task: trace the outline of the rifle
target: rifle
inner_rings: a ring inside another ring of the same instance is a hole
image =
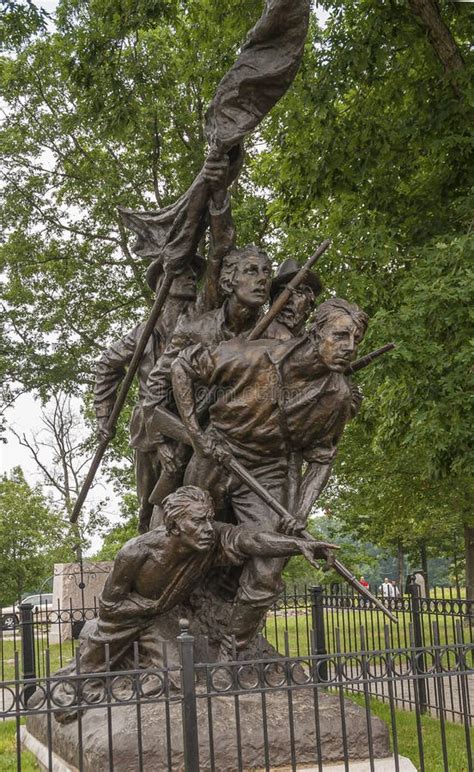
[[[99,442],[88,472],[73,508],[70,519],[71,524],[76,522],[82,507],[107,447],[115,432],[116,424],[148,341],[151,335],[168,294],[174,278],[173,274],[165,272],[163,279],[158,289],[150,315],[144,328],[125,376],[122,382],[111,413],[109,417],[105,428],[106,434]]]
[[[216,460],[245,484],[262,500],[274,510],[280,517],[283,523],[293,520],[292,516],[251,474],[228,450],[225,455]],[[164,408],[154,408],[160,417],[160,426],[164,434],[187,444],[192,444],[188,432],[179,418]],[[354,588],[394,622],[398,623],[397,618],[386,609],[382,602],[370,593],[339,560],[335,559],[331,565],[337,573],[347,581]],[[310,542],[315,541],[308,531],[302,529],[297,536]]]
[[[345,372],[345,375],[351,375],[364,368],[377,358],[387,352],[394,349],[396,347],[395,343],[391,342],[371,352],[355,361],[352,365],[349,366]]]

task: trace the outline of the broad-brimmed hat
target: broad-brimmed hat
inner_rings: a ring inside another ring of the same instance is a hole
[[[287,258],[279,267],[277,274],[271,283],[270,296],[272,301],[280,290],[291,281],[301,268],[301,267],[294,258]],[[323,288],[319,275],[309,269],[301,285],[309,285],[317,297],[322,292]]]
[[[155,291],[157,282],[163,272],[163,262],[161,256],[154,260],[149,266],[146,273],[146,279],[147,283],[152,290]],[[197,281],[203,276],[206,265],[206,259],[196,253],[191,260],[191,267],[193,267],[196,273]]]

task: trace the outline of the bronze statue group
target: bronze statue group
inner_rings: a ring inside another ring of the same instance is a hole
[[[335,297],[314,308],[322,287],[319,276],[310,270],[261,339],[248,340],[263,312],[301,268],[294,259],[287,259],[273,277],[270,257],[254,245],[237,248],[227,185],[228,160],[207,161],[204,175],[211,189],[209,254],[207,260],[193,254],[186,269],[175,280],[145,351],[138,371],[139,397],[131,422],[131,444],[135,451],[140,534],[120,551],[101,598],[99,623],[87,646],[81,667],[97,670],[105,641],[111,645],[115,662],[140,633],[153,627],[154,619],[204,582],[211,566],[229,564],[241,565],[229,627],[222,637],[221,659],[229,655],[232,637],[240,650],[248,645],[282,587],[281,574],[289,555],[300,553],[325,559],[332,547],[298,537],[328,478],[344,426],[357,412],[362,395],[346,374],[367,326],[367,315],[348,301]],[[104,431],[118,389],[140,335],[140,325],[105,350],[98,363],[94,401],[100,430]],[[228,454],[246,468],[258,483],[292,515],[286,522],[250,488],[228,471],[224,462]],[[167,435],[161,416],[165,410],[180,418],[190,440],[189,445]],[[155,291],[164,274],[158,259],[148,268],[147,279]]]
[[[126,668],[138,646],[144,666],[163,666],[162,640],[172,640],[168,616],[184,605],[191,623],[207,633],[212,626],[217,643],[216,660],[225,662],[249,650],[263,624],[267,612],[282,590],[282,572],[290,556],[301,554],[314,566],[316,560],[333,566],[362,592],[369,594],[334,557],[337,546],[314,540],[304,529],[327,482],[345,425],[358,413],[362,395],[351,379],[354,357],[367,329],[368,317],[359,307],[337,296],[316,305],[322,286],[319,276],[288,257],[273,276],[271,258],[255,244],[237,248],[229,192],[230,165],[227,153],[220,158],[209,156],[203,168],[202,185],[207,186],[209,235],[207,259],[192,252],[174,276],[137,366],[138,401],[133,410],[129,441],[135,452],[139,533],[119,550],[100,597],[98,617],[85,628],[80,647],[79,668],[84,675]],[[95,401],[99,438],[109,440],[113,432],[109,421],[123,378],[143,338],[144,322],[105,349],[96,366]],[[146,279],[158,297],[166,275],[166,266],[158,255],[149,261]],[[55,696],[59,704],[71,705],[70,686],[65,680]],[[75,708],[56,712],[57,721],[68,722],[78,716]],[[71,662],[60,674],[72,673],[77,665]],[[219,612],[220,593],[228,614]],[[372,354],[353,369],[371,362]],[[94,679],[86,686],[93,696]],[[213,610],[205,608],[212,598]]]

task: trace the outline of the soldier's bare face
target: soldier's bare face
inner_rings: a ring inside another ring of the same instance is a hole
[[[235,271],[232,284],[234,293],[241,304],[250,308],[258,308],[268,301],[271,281],[271,266],[269,260],[263,256],[255,255],[250,255],[242,259]]]
[[[344,372],[348,367],[356,352],[358,344],[362,337],[360,329],[348,314],[342,313],[328,321],[321,333],[321,337],[319,341],[318,352],[321,360],[330,370],[338,372]]]
[[[314,304],[315,296],[311,288],[307,286],[301,286],[293,291],[290,297],[280,313],[277,315],[277,320],[285,325],[290,331],[297,331],[302,327],[310,311]]]
[[[178,527],[181,541],[188,547],[195,551],[203,552],[209,550],[214,543],[215,535],[212,525],[213,519],[213,512],[208,507],[193,501],[189,508],[189,512],[179,520]]]
[[[196,297],[196,273],[192,267],[188,267],[180,274],[175,277],[170,290],[170,296],[177,298],[191,300]]]

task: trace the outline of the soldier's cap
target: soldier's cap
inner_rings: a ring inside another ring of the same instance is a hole
[[[161,256],[151,262],[146,273],[146,280],[149,287],[155,292],[157,281],[163,273],[163,262]],[[206,265],[206,259],[196,253],[192,258],[190,262],[191,267],[195,269],[197,282],[203,275]]]
[[[277,274],[271,282],[270,297],[272,301],[283,287],[291,281],[301,268],[301,267],[294,258],[286,258],[279,267]],[[318,274],[309,270],[306,275],[301,284],[310,286],[317,297],[322,291],[323,286]]]

